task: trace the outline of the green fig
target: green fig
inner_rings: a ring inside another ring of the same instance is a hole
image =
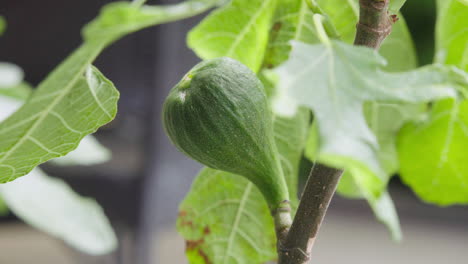
[[[188,156],[209,167],[244,176],[258,187],[266,199],[271,209],[276,209],[283,201],[288,200],[289,196],[274,140],[272,124],[272,115],[262,84],[250,69],[236,60],[228,58],[217,58],[200,63],[190,70],[180,82],[172,89],[163,106],[163,120],[166,133],[177,148]]]

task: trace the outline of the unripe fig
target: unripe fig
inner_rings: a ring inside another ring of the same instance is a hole
[[[262,84],[251,70],[236,60],[228,58],[219,58],[202,62],[189,71],[181,81],[172,89],[163,106],[163,119],[166,132],[175,146],[182,152],[206,166],[244,176],[256,185],[263,194],[271,209],[276,209],[281,202],[289,199],[288,193],[274,140],[272,124],[272,116]]]

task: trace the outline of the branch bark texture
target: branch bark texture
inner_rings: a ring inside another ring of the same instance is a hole
[[[278,234],[278,264],[308,264],[311,258],[311,251],[320,227],[343,171],[320,164],[316,164],[312,169],[301,198],[297,212],[290,229],[282,229]],[[396,15],[390,15],[388,9],[390,0],[360,0],[360,15],[354,44],[371,48],[378,50],[385,39],[391,32],[393,24],[398,20]]]
[[[279,242],[278,248],[279,252],[279,264],[305,264],[309,262],[310,258],[310,253],[319,229],[335,190],[343,171],[325,166],[321,164],[316,164],[312,169],[302,195],[298,209],[292,225],[287,236],[284,240]]]
[[[388,9],[390,0],[360,0],[360,16],[359,21],[357,24],[357,30],[354,44],[357,45],[366,46],[375,49],[379,49],[384,40],[391,32],[392,26],[397,20],[396,15],[389,15]]]

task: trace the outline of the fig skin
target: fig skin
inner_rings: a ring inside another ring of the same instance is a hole
[[[163,121],[165,130],[174,145],[185,154],[208,167],[244,176],[258,187],[266,199],[271,209],[275,210],[283,201],[288,200],[289,196],[279,158],[278,152],[274,141],[271,108],[269,106],[262,83],[250,69],[236,60],[224,57],[201,62],[188,72],[180,82],[172,89],[163,106]]]

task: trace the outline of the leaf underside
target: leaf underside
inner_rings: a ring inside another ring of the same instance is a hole
[[[84,198],[75,193],[64,181],[45,175],[39,168],[35,168],[28,176],[7,184],[0,185],[0,194],[9,208],[20,218],[28,224],[58,238],[62,239],[72,246],[82,251],[92,255],[100,255],[109,253],[117,247],[117,240],[111,226],[106,217],[102,209],[94,199]]]
[[[314,116],[318,125],[319,137],[318,161],[326,163],[332,166],[346,168],[350,170],[362,170],[375,175],[375,177],[365,177],[365,184],[377,197],[387,179],[386,175],[377,159],[378,144],[376,138],[367,125],[363,113],[363,102],[375,100],[380,101],[417,103],[455,95],[450,83],[452,77],[451,73],[445,73],[446,69],[438,67],[429,67],[405,73],[393,74],[383,72],[379,69],[384,64],[384,60],[369,48],[357,47],[334,41],[328,45],[308,45],[294,41],[293,50],[289,60],[275,70],[280,78],[277,113],[288,113],[291,109],[283,109],[281,101],[286,99],[289,105],[293,102],[310,107],[314,112]]]

